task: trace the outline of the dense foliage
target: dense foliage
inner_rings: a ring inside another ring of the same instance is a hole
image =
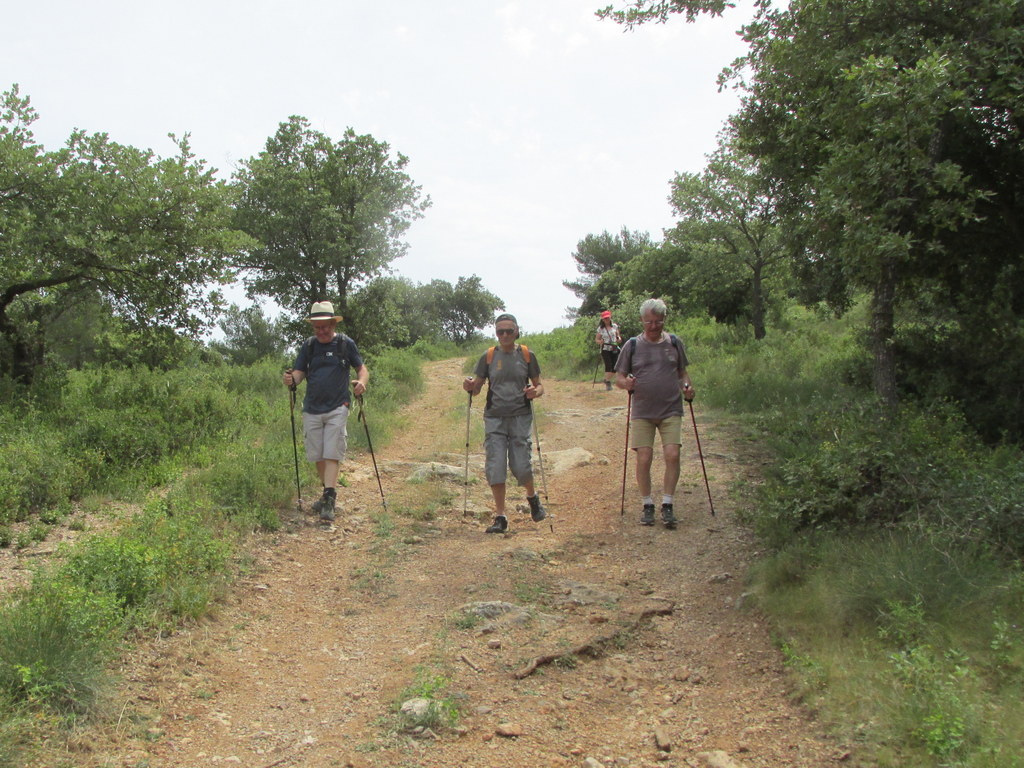
[[[1024,323],[1023,240],[1019,225],[1024,213],[1024,148],[1019,117],[1024,101],[1024,5],[988,0],[965,7],[938,2],[856,0],[802,0],[778,9],[765,2],[742,32],[750,51],[722,76],[742,90],[742,106],[730,121],[734,162],[748,165],[765,189],[774,189],[776,226],[800,282],[791,292],[810,304],[822,301],[843,312],[860,293],[872,297],[864,335],[873,356],[872,387],[886,408],[908,394],[961,401],[972,424],[989,440],[1024,436]],[[619,10],[609,7],[601,13],[629,27],[682,14],[689,20],[703,13],[721,13],[730,3],[686,0],[638,0]],[[704,223],[701,212],[680,208],[683,231]],[[714,226],[727,225],[732,215],[718,212]],[[727,179],[729,174],[714,174],[711,182]]]
[[[498,310],[505,309],[502,300],[484,288],[479,276],[459,277],[455,285],[441,279],[435,279],[425,284],[415,284],[407,278],[385,276],[372,279],[355,292],[343,329],[360,344],[360,349],[372,351],[387,348],[404,348],[422,341],[430,343],[445,341],[461,344],[473,337],[477,330],[490,323]]]
[[[49,327],[60,318],[73,316],[79,305],[99,302],[107,313],[137,326],[155,323],[193,336],[211,321],[219,302],[205,287],[223,277],[231,256],[239,250],[245,239],[230,227],[230,209],[224,188],[190,151],[187,137],[177,140],[178,156],[158,159],[152,152],[114,143],[104,134],[73,133],[62,149],[48,152],[34,139],[30,126],[38,116],[16,87],[0,96],[0,373],[28,383],[44,356]]]
[[[352,291],[361,283],[376,276],[408,248],[402,238],[413,221],[421,217],[431,203],[405,171],[409,159],[400,153],[392,157],[390,145],[348,128],[339,142],[311,128],[306,118],[294,116],[281,125],[260,154],[247,160],[235,174],[237,225],[259,242],[248,250],[242,266],[246,267],[246,282],[251,294],[271,296],[297,318],[316,300],[334,300],[338,313],[346,315]]]

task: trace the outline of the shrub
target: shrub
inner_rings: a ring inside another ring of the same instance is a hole
[[[141,606],[156,590],[160,580],[160,571],[155,550],[148,543],[114,534],[104,534],[95,536],[79,545],[70,555],[64,569],[64,577],[84,588],[112,596],[122,610]]]
[[[25,520],[30,511],[42,508],[57,507],[66,502],[69,490],[76,491],[85,484],[85,474],[81,465],[68,455],[60,435],[44,424],[30,423],[24,426],[10,427],[0,442],[0,523]]]
[[[110,658],[119,626],[119,609],[109,594],[93,591],[79,584],[62,579],[38,579],[32,588],[18,595],[0,610],[0,691],[13,700],[38,703],[66,712],[85,712],[95,704],[104,679],[104,666]]]
[[[884,526],[900,523],[927,530],[939,528],[960,539],[999,547],[1016,557],[1024,552],[1024,460],[1018,452],[994,454],[969,434],[956,410],[933,406],[930,414],[908,404],[890,417],[873,401],[865,400],[791,411],[766,417],[763,429],[780,460],[766,471],[766,482],[757,490],[758,507],[745,515],[768,541],[782,544],[796,531]]]
[[[204,606],[214,594],[214,589],[228,562],[230,547],[200,515],[182,509],[169,516],[165,501],[159,499],[148,507],[144,514],[123,530],[116,533],[98,535],[82,542],[72,551],[62,569],[62,577],[85,588],[109,594],[123,611],[134,614],[144,608],[152,612],[176,615],[181,605],[180,595],[190,593],[188,615],[195,615],[195,595],[205,594]]]

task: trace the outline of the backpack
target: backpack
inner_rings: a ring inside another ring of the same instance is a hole
[[[669,333],[671,342],[679,353],[682,358],[686,355],[681,341],[676,335]],[[633,336],[627,341],[625,345],[629,350],[629,355],[630,365],[632,365],[633,356],[635,353],[635,349],[637,342],[637,337]],[[627,373],[631,373],[630,369]]]
[[[349,344],[354,344],[353,340],[344,333],[339,332],[335,335],[339,337],[338,352],[338,356],[344,366],[349,349]],[[302,348],[305,353],[307,361],[307,372],[309,366],[312,362],[314,353],[314,342],[316,342],[316,336],[311,336],[303,343]]]

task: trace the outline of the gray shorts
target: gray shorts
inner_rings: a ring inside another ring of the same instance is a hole
[[[347,450],[347,420],[350,408],[342,406],[325,414],[302,413],[306,459],[311,462],[327,460],[343,461]]]
[[[485,474],[489,485],[502,484],[506,482],[508,469],[521,486],[532,479],[531,454],[531,441],[532,413],[513,417],[484,417],[485,437]]]

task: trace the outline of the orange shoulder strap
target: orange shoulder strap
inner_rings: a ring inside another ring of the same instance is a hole
[[[488,367],[491,363],[497,346],[492,346],[487,350],[486,361]],[[522,351],[525,360],[529,365],[530,359],[530,351],[526,345],[519,345],[519,347]]]

